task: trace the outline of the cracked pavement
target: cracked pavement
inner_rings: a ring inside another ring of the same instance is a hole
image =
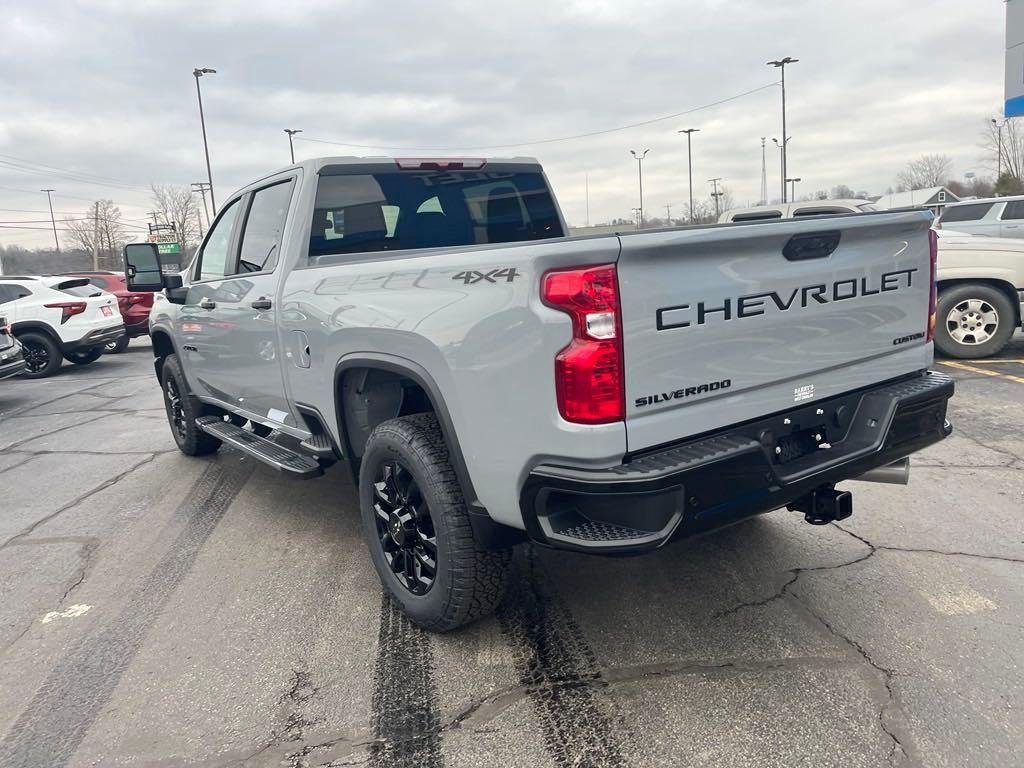
[[[127,352],[43,381],[0,381],[0,765],[205,767],[424,766],[1005,766],[1019,763],[1024,738],[1024,384],[944,367],[957,381],[952,438],[914,458],[909,487],[847,482],[854,495],[854,517],[819,529],[784,510],[639,558],[604,559],[521,547],[512,588],[498,615],[451,635],[427,636],[406,624],[382,596],[362,543],[354,489],[341,466],[316,481],[293,481],[227,450],[204,460],[179,455],[166,426],[147,342],[136,340]],[[1021,377],[1024,365],[1006,361],[985,368]],[[1024,360],[1024,339],[1019,334],[1002,357]]]

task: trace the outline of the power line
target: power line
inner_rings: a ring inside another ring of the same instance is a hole
[[[34,166],[51,171],[67,173],[82,177],[86,177],[101,181],[122,185],[136,186],[122,180],[114,178],[71,169],[54,166],[9,155],[0,153],[0,157],[19,165],[26,166]]]
[[[598,136],[645,126],[673,119],[727,103],[779,85],[779,80],[771,83],[713,102],[671,114],[621,126],[568,136],[533,140],[515,143],[493,145],[430,147],[410,147],[362,144],[295,136],[295,140],[347,147],[407,151],[436,151],[504,149],[569,141]]]

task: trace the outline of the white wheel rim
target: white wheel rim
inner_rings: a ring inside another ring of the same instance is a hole
[[[967,299],[956,304],[948,314],[946,320],[947,331],[952,339],[960,344],[971,346],[983,344],[992,339],[998,329],[999,321],[998,311],[989,303],[980,299]]]

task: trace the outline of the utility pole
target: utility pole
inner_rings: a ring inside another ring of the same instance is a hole
[[[1000,122],[994,118],[990,120],[997,128],[997,183],[1002,173],[1002,156],[1003,154],[1002,131],[1007,121],[1005,118]]]
[[[202,216],[198,208],[196,208],[196,212],[199,234],[199,238],[201,242],[205,235],[203,227],[203,223]]]
[[[644,149],[640,155],[634,150],[630,150],[632,155],[637,159],[638,165],[639,189],[640,198],[639,205],[639,220],[638,229],[643,228],[643,200],[642,177],[642,162],[650,150],[651,149]]]
[[[193,191],[198,191],[201,195],[203,201],[204,211],[206,216],[207,226],[208,228],[211,222],[209,209],[207,208],[206,197],[206,193],[209,188],[208,182],[199,182],[197,183],[192,183],[191,187]]]
[[[795,184],[802,180],[799,176],[794,178],[787,178],[786,182],[791,184],[791,189],[790,200],[795,202],[796,198],[795,189]]]
[[[634,207],[632,209],[634,221],[636,222],[636,228],[640,230],[641,213],[641,209]]]
[[[694,219],[694,206],[693,195],[692,172],[692,147],[691,142],[692,134],[700,131],[700,129],[690,128],[678,131],[678,133],[685,133],[687,136],[688,162],[688,177],[689,199],[690,218],[689,223],[692,224]]]
[[[787,150],[788,138],[786,120],[786,97],[785,74],[785,66],[799,61],[800,60],[788,56],[782,59],[767,62],[767,65],[780,68],[781,72],[782,108],[782,131],[783,139],[781,147],[782,151],[782,176],[784,180],[787,175]],[[783,184],[783,203],[787,203],[785,188],[785,184]]]
[[[762,155],[761,191],[760,196],[761,200],[761,204],[767,204],[767,186],[766,163],[766,137],[761,137]]]
[[[100,231],[99,226],[99,201],[94,202],[94,233],[92,255],[93,271],[99,271],[99,235]]]
[[[211,207],[215,216],[216,212],[212,179],[212,172],[210,163],[204,115],[201,95],[200,78],[207,74],[215,74],[216,70],[209,68],[196,68],[192,71],[196,81],[197,94],[201,123],[206,164],[207,168]]]
[[[303,132],[301,129],[284,129],[284,133],[288,134],[291,160],[291,164],[295,164],[294,148],[293,143],[293,138],[295,134]]]
[[[666,222],[667,226],[672,226],[671,219],[671,209],[670,205],[666,204],[665,206],[666,210]]]
[[[718,187],[718,182],[722,180],[722,177],[716,177],[716,178],[708,180],[708,183],[712,183],[714,191],[712,192],[712,196],[715,202],[715,212],[716,222],[720,215],[720,206],[719,199],[723,193],[719,192]]]
[[[51,221],[53,229],[56,251],[60,254],[60,249],[53,210],[51,193],[55,191],[53,188],[39,190],[46,193],[48,198],[49,208],[51,216]]]

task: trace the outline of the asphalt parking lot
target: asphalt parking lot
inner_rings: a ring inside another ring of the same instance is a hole
[[[855,515],[840,525],[812,528],[795,513],[780,512],[637,559],[602,559],[521,547],[514,584],[498,616],[447,636],[425,635],[402,618],[383,597],[359,533],[355,493],[343,467],[313,481],[290,480],[225,448],[212,459],[187,459],[173,447],[145,340],[85,368],[66,366],[53,380],[0,382],[0,764],[8,768],[111,766],[681,766],[1020,766],[1024,735],[1024,339],[1019,334],[997,361],[938,366],[958,379],[951,413],[955,436],[915,458],[909,487],[854,483]]]

